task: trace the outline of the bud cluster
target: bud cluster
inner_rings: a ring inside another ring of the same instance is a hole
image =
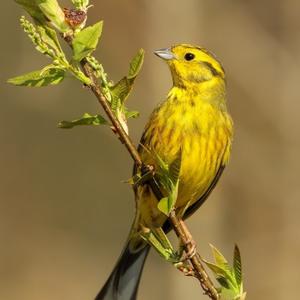
[[[49,48],[48,46],[43,40],[41,36],[38,32],[35,26],[30,22],[23,16],[20,18],[20,22],[21,26],[32,42],[36,47],[37,50],[43,54],[45,54],[53,58],[54,56],[55,58],[55,53],[53,49]]]

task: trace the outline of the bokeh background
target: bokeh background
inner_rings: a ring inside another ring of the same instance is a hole
[[[299,270],[300,239],[299,234],[300,217],[299,184],[299,112],[300,48],[299,31],[300,5],[298,1],[286,0],[243,1],[233,0],[174,0],[170,1],[150,0],[98,0],[90,11],[89,23],[104,19],[105,25],[100,48],[96,54],[114,80],[119,79],[127,70],[129,60],[141,46],[146,50],[145,64],[128,105],[141,112],[141,118],[130,122],[131,136],[137,142],[150,113],[157,103],[164,98],[171,84],[170,76],[166,66],[152,54],[153,50],[182,42],[203,45],[218,55],[227,72],[229,107],[235,122],[235,138],[231,162],[218,186],[207,202],[188,222],[203,256],[210,258],[209,242],[216,245],[228,258],[232,257],[234,243],[238,244],[242,252],[246,288],[249,299],[297,299],[300,281]],[[93,96],[75,81],[69,79],[59,86],[40,89],[16,88],[5,83],[7,78],[39,68],[49,61],[34,50],[30,42],[18,25],[19,16],[24,13],[12,0],[1,3],[1,71],[0,148],[0,299],[11,300],[67,300],[93,299],[110,272],[120,252],[134,214],[133,192],[121,181],[130,178],[132,163],[125,150],[107,128],[76,128],[70,131],[57,129],[56,125],[59,120],[76,118],[84,112],[97,113],[99,109]],[[196,280],[184,277],[152,252],[145,267],[139,294],[140,300],[185,299],[205,299]]]

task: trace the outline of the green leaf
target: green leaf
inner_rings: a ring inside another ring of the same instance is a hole
[[[86,9],[89,4],[89,0],[72,0],[73,5],[78,9]]]
[[[84,74],[79,67],[76,67],[72,66],[69,68],[71,68],[70,70],[71,72],[74,76],[75,77],[83,83],[88,86],[92,83],[91,79]]]
[[[122,104],[125,102],[129,95],[133,87],[134,82],[138,74],[141,69],[144,59],[144,50],[140,49],[138,53],[135,56],[130,63],[129,71],[128,76],[123,77],[123,78],[112,87],[111,88],[111,92],[113,96],[113,98],[119,98]]]
[[[205,260],[203,260],[206,265],[212,270],[215,275],[222,277],[226,279],[226,281],[231,278],[231,274],[227,271],[229,270],[224,269],[218,265],[213,263],[211,263]]]
[[[235,291],[229,288],[228,289],[224,287],[224,288],[221,289],[220,296],[220,300],[236,300],[240,298],[236,298],[238,293],[236,292],[238,291]],[[222,278],[219,282],[219,279],[218,281],[221,285],[222,287]]]
[[[17,86],[37,87],[41,87],[49,85],[54,85],[58,84],[64,79],[65,75],[65,71],[61,69],[57,69],[50,67],[47,70],[43,70],[35,71],[19,76],[9,79],[7,82]]]
[[[158,165],[159,171],[163,173],[162,175],[165,175],[163,176],[168,177],[168,170],[169,166],[168,165],[158,153],[152,153],[154,154],[154,158]]]
[[[210,244],[212,251],[216,264],[217,265],[225,270],[230,270],[230,267],[227,260],[226,259],[222,254],[217,248]]]
[[[61,47],[57,36],[56,31],[51,28],[47,26],[37,26],[37,30],[40,34],[43,41],[52,48],[56,51],[56,54],[63,53],[63,51]]]
[[[72,128],[76,126],[87,125],[92,125],[96,126],[101,125],[109,125],[108,121],[103,117],[100,115],[95,115],[93,116],[87,113],[85,113],[81,118],[76,120],[70,121],[61,121],[58,125],[59,128],[68,129]]]
[[[111,105],[111,108],[113,112],[117,113],[121,111],[121,104],[120,99],[116,97],[112,97],[110,105]]]
[[[170,189],[169,194],[168,196],[163,198],[159,201],[157,206],[159,210],[165,214],[167,216],[169,216],[170,213],[174,207],[177,200],[178,194],[178,182],[180,181],[177,181],[176,185],[171,184],[166,188],[169,188]]]
[[[87,56],[93,52],[96,48],[100,37],[102,32],[103,21],[101,21],[91,26],[87,27],[81,31],[77,33],[75,37],[72,42],[74,55],[73,54],[73,59],[76,61],[80,61]]]
[[[117,99],[122,103],[125,101],[129,94],[131,90],[131,86],[132,87],[128,78],[126,77],[124,77],[112,87],[111,88],[111,93],[113,97],[113,99]]]
[[[239,286],[242,284],[242,270],[241,257],[239,249],[237,245],[235,245],[234,251],[233,268],[234,273],[236,281]]]
[[[215,275],[216,278],[222,287],[222,288],[230,290],[230,293],[232,293],[232,295],[237,295],[239,292],[239,288],[236,284],[235,279],[232,275],[232,274],[231,270],[227,270],[217,265],[204,260],[203,260],[208,267],[212,270]]]
[[[151,245],[162,257],[168,261],[173,263],[178,261],[178,259],[174,250],[168,239],[164,233],[162,232],[161,234],[159,233],[161,229],[162,228],[158,228],[153,230],[149,229],[146,229],[141,232],[141,237]]]
[[[130,63],[130,65],[128,77],[130,79],[135,79],[138,74],[140,71],[142,67],[144,59],[144,55],[145,53],[143,49],[140,49],[138,53],[136,55],[132,60]]]
[[[171,179],[174,185],[176,184],[179,178],[180,171],[181,167],[182,154],[181,149],[180,149],[177,154],[175,160],[170,163],[169,168],[170,179]]]
[[[172,187],[171,194],[171,204],[172,208],[174,207],[178,197],[178,193],[179,179],[178,179],[176,183],[176,185],[175,183]]]
[[[161,201],[159,201],[157,206],[159,210],[167,216],[169,215],[172,209],[172,201],[169,200],[171,200],[170,197],[165,197],[161,199],[159,200]]]
[[[35,0],[35,1],[40,9],[46,17],[49,21],[50,20],[51,24],[61,32],[64,33],[70,31],[70,28],[68,24],[65,20],[65,16],[63,11],[56,0]]]
[[[37,22],[41,24],[46,24],[47,20],[35,0],[15,0],[16,3],[22,6],[25,11]]]
[[[220,293],[220,300],[244,300],[247,295],[243,291],[241,259],[239,250],[237,246],[235,246],[234,254],[233,267],[230,266],[225,258],[220,251],[215,248],[214,246],[210,245],[215,259],[215,263],[211,263],[206,261],[207,260],[202,259],[205,264],[212,270],[221,286]]]
[[[160,183],[166,191],[168,195],[167,197],[160,200],[158,204],[158,209],[168,216],[174,207],[177,200],[178,196],[179,176],[181,167],[181,149],[177,154],[174,160],[167,166],[158,155],[157,160],[159,166],[158,170],[159,180]]]
[[[223,292],[226,288],[226,290],[230,290],[230,285],[227,278],[224,277],[219,275],[216,275],[216,279],[219,283],[221,285]],[[233,297],[229,298],[232,299],[232,298]]]
[[[140,113],[137,111],[126,111],[125,114],[126,119],[135,118],[137,118],[138,117]]]

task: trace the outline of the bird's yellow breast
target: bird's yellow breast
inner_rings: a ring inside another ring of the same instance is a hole
[[[156,153],[167,163],[173,162],[179,150],[181,150],[182,156],[181,171],[180,169],[178,198],[176,204],[176,209],[179,211],[184,209],[187,205],[191,205],[199,199],[209,187],[216,175],[220,166],[225,165],[228,161],[231,144],[232,128],[232,122],[227,112],[209,101],[204,101],[196,94],[190,93],[186,93],[180,89],[173,88],[170,93],[167,100],[158,107],[153,113],[146,128],[141,143],[145,146],[141,148],[142,159],[147,164],[151,164],[155,166],[156,162],[151,153]],[[143,202],[148,201],[153,206],[157,201],[144,198]],[[156,207],[151,209],[156,211]],[[148,206],[145,210],[149,210]]]

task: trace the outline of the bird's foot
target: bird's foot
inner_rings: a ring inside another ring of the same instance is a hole
[[[130,180],[130,183],[133,184],[134,188],[136,188],[139,186],[141,186],[147,183],[153,178],[155,174],[155,170],[154,166],[150,165],[143,165],[140,172],[136,173]]]

